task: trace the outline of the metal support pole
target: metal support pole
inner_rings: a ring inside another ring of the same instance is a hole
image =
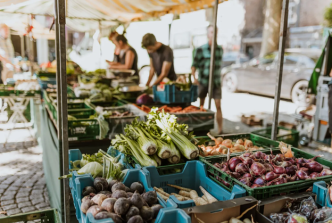
[[[211,104],[213,89],[213,81],[215,66],[214,68],[215,60],[215,54],[216,44],[217,26],[217,21],[218,9],[218,5],[219,1],[217,0],[215,0],[214,11],[214,17],[213,28],[214,30],[212,43],[211,50],[210,70],[209,75],[209,83],[208,96],[209,94],[208,108],[211,109]]]
[[[66,46],[65,29],[66,17],[65,4],[65,0],[54,0],[55,4],[55,14],[56,22],[55,20],[56,30],[56,48],[57,72],[56,76],[57,80],[57,95],[58,101],[57,105],[58,111],[58,127],[59,145],[60,171],[61,175],[65,175],[69,173],[68,148],[68,128],[67,105],[67,86],[66,63]],[[69,189],[68,180],[64,179],[61,188],[61,195],[63,196],[61,200],[62,212],[62,220],[66,223],[70,222],[70,218]]]
[[[34,74],[33,68],[34,60],[34,44],[33,35],[31,29],[33,16],[32,14],[28,16],[28,37],[29,41],[28,42],[30,46],[29,57],[30,64],[30,68],[31,76],[35,75]]]
[[[20,41],[21,47],[21,54],[23,60],[25,56],[25,50],[24,37],[22,34],[20,37],[21,43]]]
[[[277,70],[276,84],[275,91],[274,105],[273,122],[272,134],[271,136],[272,140],[276,140],[276,139],[278,132],[278,125],[279,109],[280,97],[282,81],[283,67],[284,59],[284,55],[286,40],[287,35],[288,17],[289,0],[283,0],[280,28],[280,33],[279,44]]]

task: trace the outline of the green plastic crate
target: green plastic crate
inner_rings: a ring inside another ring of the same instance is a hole
[[[312,184],[317,181],[322,181],[329,182],[332,180],[332,176],[328,176],[318,177],[314,180],[303,180],[277,185],[268,186],[257,188],[251,188],[243,184],[239,181],[214,166],[215,163],[220,163],[226,161],[227,157],[224,155],[222,156],[218,156],[204,157],[201,161],[206,164],[206,169],[209,176],[213,180],[225,188],[231,191],[234,185],[238,185],[242,187],[247,191],[247,195],[255,197],[257,199],[262,199],[269,198],[273,196],[277,196],[285,194],[297,193],[305,191],[310,187],[314,185]],[[312,158],[315,156],[295,148],[291,148],[294,153],[294,156],[298,158],[301,157],[308,159]],[[316,161],[325,166],[332,168],[332,162],[322,158],[317,158]],[[274,154],[280,153],[280,149],[272,149]],[[221,183],[222,180],[231,185],[227,186]],[[231,154],[231,157],[237,156],[239,154]],[[268,151],[261,151],[265,153],[271,153]]]
[[[43,222],[56,223],[60,223],[59,217],[57,211],[54,209],[48,209],[46,210],[31,212],[23,214],[19,214],[2,218],[0,216],[0,222],[3,223],[25,222],[35,221],[45,223]]]
[[[252,141],[254,146],[262,147],[267,150],[269,151],[270,148],[275,148],[279,146],[279,142],[273,140],[257,135],[250,133],[246,134],[229,134],[217,136],[214,138],[221,137],[224,139],[230,139],[233,141],[237,140],[238,139],[247,139]],[[207,143],[210,145],[214,145],[214,142],[207,136],[197,136],[196,139],[199,140],[206,140],[206,144]],[[231,153],[233,154],[237,154],[238,155],[242,153]],[[200,160],[202,158],[204,158],[200,156]]]
[[[281,126],[278,126],[277,141],[281,141],[288,144],[292,145],[292,146],[296,147],[298,146],[299,136],[299,132],[295,130],[286,128]],[[272,131],[272,127],[270,127],[268,128],[254,131],[251,133],[263,136],[267,138],[271,138]],[[282,131],[288,131],[287,133]]]

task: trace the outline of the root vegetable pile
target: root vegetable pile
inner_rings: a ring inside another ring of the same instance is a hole
[[[98,177],[94,181],[94,186],[88,186],[83,189],[83,195],[81,207],[81,211],[85,214],[91,213],[96,220],[110,218],[116,223],[125,223],[123,222],[133,223],[154,222],[161,208],[163,208],[158,202],[157,195],[155,191],[144,192],[144,186],[139,182],[134,182],[128,187],[121,182],[115,181],[115,180],[108,182],[103,178]]]
[[[166,105],[164,105],[157,110],[161,112],[163,111],[167,113],[177,114],[181,113],[185,113],[185,114],[189,113],[206,112],[202,105],[200,108],[195,106],[191,105],[185,108],[183,108],[179,106],[174,107],[170,107]],[[145,112],[149,113],[151,110],[151,108],[147,106],[143,105],[141,107],[136,105],[136,107],[140,109]]]
[[[263,149],[262,147],[254,146],[252,141],[251,140],[243,139],[238,139],[235,141],[230,140],[232,139],[223,139],[222,137],[214,138],[210,133],[206,134],[215,142],[215,146],[211,146],[199,145],[199,148],[201,148],[200,155],[203,156],[207,156],[218,155],[227,154],[228,150],[229,149],[231,153],[245,152],[246,151],[250,152]]]
[[[170,196],[172,195],[176,197],[179,201],[184,201],[193,200],[196,206],[199,206],[219,201],[215,198],[209,193],[201,186],[199,187],[203,194],[203,196],[199,198],[197,191],[179,186],[170,184],[166,184],[169,186],[175,188],[179,190],[178,194],[174,193],[169,194],[167,193],[161,188],[154,187],[154,188],[156,192],[160,197],[166,201],[167,201]]]
[[[284,154],[280,153],[274,156],[271,149],[271,154],[266,154],[260,151],[258,151],[251,153],[245,153],[239,156],[233,157],[229,160],[229,154],[227,161],[222,163],[215,163],[214,166],[231,176],[239,180],[243,184],[251,188],[255,188],[273,185],[277,185],[295,181],[313,179],[323,176],[332,175],[332,171],[330,169],[326,169],[319,163],[315,161],[318,156],[308,159],[303,158],[287,157],[285,154],[289,154],[289,150]],[[217,180],[228,187],[230,186],[227,182],[217,176]]]
[[[280,213],[271,213],[269,216],[273,223],[328,223],[332,223],[332,208],[324,207],[319,209],[316,204],[312,196],[307,198],[303,198],[299,199],[288,200],[285,204]]]

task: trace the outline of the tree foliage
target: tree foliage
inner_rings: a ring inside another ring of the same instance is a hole
[[[332,27],[332,3],[329,7],[325,8],[324,16],[325,24],[327,27]]]

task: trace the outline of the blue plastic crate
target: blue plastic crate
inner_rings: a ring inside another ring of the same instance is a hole
[[[162,199],[158,198],[160,204],[164,207],[160,213],[158,214],[156,223],[167,223],[171,219],[175,219],[174,223],[190,222],[189,216],[182,212],[175,212],[172,214],[167,210],[175,210],[176,205],[170,198],[167,203],[163,202],[162,203]],[[131,169],[133,170],[129,170],[123,182],[126,186],[130,186],[134,182],[141,182],[143,185],[146,191],[148,191],[148,181],[146,173],[141,170],[135,169]],[[81,207],[82,193],[83,189],[87,186],[92,186],[94,179],[90,176],[80,177],[75,179],[75,188],[73,196],[73,199],[76,199],[78,206],[79,211]],[[112,219],[95,220],[91,214],[88,214],[88,216],[81,212],[81,216],[82,222],[87,223],[113,223]]]
[[[79,203],[78,205],[78,201],[79,200],[75,199],[74,193],[75,195],[75,191],[73,187],[70,187],[70,190],[73,198],[73,202],[75,209],[75,214],[77,219],[79,223],[82,223],[81,213]]]
[[[318,181],[313,184],[313,194],[314,192],[317,196],[316,197],[316,203],[323,207],[328,207],[332,208],[332,206],[328,192],[328,187],[327,189],[326,182],[324,181]]]
[[[132,165],[127,164],[125,160],[126,160],[124,154],[123,154],[118,151],[113,149],[113,147],[110,147],[107,152],[110,155],[114,157],[119,156],[117,155],[121,154],[121,157],[119,162],[123,164],[126,169],[134,169],[130,166]],[[74,167],[71,165],[71,161],[81,160],[82,158],[82,154],[80,150],[78,149],[73,149],[69,150],[69,169],[71,169]],[[78,174],[77,171],[72,171],[72,176],[69,180],[69,186],[71,189],[72,187],[74,191],[75,189],[73,185],[75,181],[75,178],[79,177],[88,176],[92,176],[89,174]]]
[[[175,85],[164,85],[164,91],[157,91],[157,86],[153,86],[153,89],[154,101],[166,104],[179,103],[190,103],[196,101],[198,97],[198,86],[196,85],[192,85],[189,91],[181,91],[177,89]]]
[[[182,172],[180,173],[165,175],[159,175],[157,168],[153,166],[147,167],[143,167],[143,171],[148,175],[149,182],[149,186],[148,191],[154,190],[153,187],[163,188],[165,192],[169,193],[177,193],[180,191],[172,187],[167,186],[167,184],[171,184],[193,189],[196,190],[199,196],[203,195],[198,186],[201,186],[219,201],[229,200],[246,196],[246,192],[244,189],[237,185],[234,186],[232,191],[230,192],[219,185],[208,177],[206,171],[205,166],[206,165],[199,161],[188,161],[185,166]],[[168,201],[172,199],[176,204],[178,208],[185,208],[195,206],[195,204],[192,200],[186,201],[179,201],[175,196],[171,195]],[[160,198],[164,204],[166,202]]]

